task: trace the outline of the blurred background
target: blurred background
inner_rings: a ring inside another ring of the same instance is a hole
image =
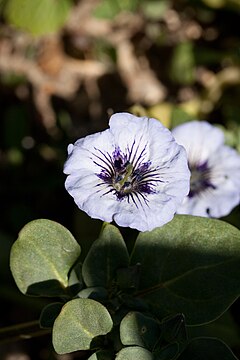
[[[64,188],[65,177],[62,171],[68,144],[83,136],[105,129],[112,112],[130,111],[138,115],[147,115],[159,119],[169,128],[192,119],[204,119],[223,128],[226,136],[226,142],[240,151],[240,0],[58,0],[0,0],[0,206],[0,360],[38,360],[55,359],[68,360],[86,358],[85,354],[56,355],[52,349],[50,334],[24,339],[11,338],[11,328],[6,339],[5,327],[38,319],[43,306],[48,303],[47,299],[35,299],[21,295],[13,281],[9,268],[9,251],[21,228],[28,222],[37,218],[46,218],[60,222],[70,230],[81,244],[85,253],[98,234],[101,226],[100,221],[90,219],[78,209]],[[239,356],[240,347],[238,303],[234,303],[226,318],[220,321],[213,334],[225,340]],[[238,206],[225,220],[240,228],[240,212]]]

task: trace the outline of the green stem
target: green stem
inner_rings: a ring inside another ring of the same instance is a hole
[[[18,340],[29,339],[33,337],[43,336],[44,335],[49,334],[51,330],[49,329],[41,329],[39,326],[39,321],[32,321],[26,323],[18,324],[6,327],[0,329],[0,343],[13,342]]]

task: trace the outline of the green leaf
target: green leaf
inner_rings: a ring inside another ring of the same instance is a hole
[[[150,0],[146,2],[142,1],[141,4],[141,9],[145,16],[150,19],[152,20],[156,20],[158,21],[164,17],[169,7],[169,5],[168,1],[163,0],[161,1]]]
[[[59,314],[62,308],[63,304],[64,303],[56,302],[54,303],[52,303],[45,306],[42,311],[40,317],[40,326],[43,328],[52,328],[55,320]]]
[[[147,348],[147,349],[152,350],[154,346],[157,342],[161,334],[160,327],[159,323],[152,318],[141,313],[137,312],[130,312],[125,316],[121,322],[120,327],[120,334],[121,342],[125,345],[136,345]]]
[[[116,276],[117,269],[123,267],[127,267],[129,263],[129,257],[127,249],[124,241],[119,230],[114,226],[109,224],[105,224],[99,238],[94,242],[83,264],[83,276],[84,280],[88,287],[94,287],[98,286],[108,288],[111,284],[113,280]]]
[[[107,298],[108,294],[106,289],[102,287],[89,287],[80,291],[77,295],[78,297],[83,298],[91,298],[95,300],[103,300]]]
[[[101,335],[105,335],[112,330],[112,319],[106,308],[102,304],[90,299],[75,299],[66,303],[63,307],[59,315],[54,322],[53,331],[53,344],[55,351],[59,354],[63,354],[79,350],[86,350],[91,348],[91,344],[94,338]]]
[[[94,16],[98,18],[105,18],[109,19],[113,18],[117,15],[122,11],[135,11],[139,2],[139,0],[102,0],[99,5],[95,8],[94,12]]]
[[[170,73],[172,80],[180,84],[189,85],[187,84],[192,84],[194,81],[194,71],[195,63],[193,51],[193,46],[192,42],[188,41],[184,42],[181,42],[175,47],[172,59]]]
[[[135,296],[124,293],[121,293],[120,295],[119,293],[118,299],[120,299],[120,302],[125,306],[123,307],[130,309],[128,310],[132,310],[142,312],[148,312],[149,308],[149,307],[142,299],[134,297]]]
[[[6,6],[6,1],[8,0],[0,0],[0,14],[2,17],[2,12],[4,8],[5,4]]]
[[[96,8],[94,11],[94,16],[98,18],[104,18],[109,19],[113,18],[118,14],[120,10],[117,3],[115,1],[107,0],[103,0]]]
[[[87,359],[90,360],[112,360],[113,358],[112,354],[111,353],[111,352],[103,350],[100,350],[93,354]]]
[[[239,345],[240,341],[240,335],[238,327],[234,320],[230,311],[226,311],[222,316],[213,322],[200,326],[192,326],[187,328],[188,338],[203,337],[214,337],[222,339],[225,342],[231,347],[235,347]]]
[[[57,31],[65,22],[72,4],[72,0],[63,0],[59,1],[53,0],[9,0],[5,8],[5,15],[9,23],[13,25],[29,32],[35,35],[41,35]]]
[[[238,359],[234,355],[229,347],[223,342],[218,339],[212,338],[194,338],[188,345],[185,349],[176,360],[196,360],[200,359],[209,360],[217,360],[222,359],[227,360],[231,360]]]
[[[162,349],[155,352],[154,353],[154,360],[169,360],[176,359],[176,356],[179,352],[179,347],[178,343],[173,343],[161,348]]]
[[[181,343],[185,343],[187,339],[187,336],[185,324],[185,320],[183,314],[175,314],[177,315],[170,316],[166,318],[161,322],[161,326],[162,336],[164,340],[168,343],[176,343],[174,342]]]
[[[80,263],[76,263],[74,267],[71,270],[68,277],[68,285],[70,290],[74,297],[83,287],[82,270],[82,264]]]
[[[202,324],[213,320],[221,315],[234,301],[238,297],[240,290],[240,231],[231,225],[219,220],[183,215],[178,215],[169,223],[150,232],[141,233],[136,241],[131,260],[132,264],[141,263],[141,275],[138,296],[148,303],[159,318],[172,314],[181,313],[185,315],[187,325],[193,325]]]
[[[224,7],[228,1],[229,0],[203,0],[203,1],[206,5],[215,9],[216,7],[216,9]]]
[[[18,287],[22,293],[30,295],[40,295],[51,296],[64,294],[65,290],[68,286],[68,275],[69,271],[79,256],[80,252],[80,247],[70,232],[63,226],[56,222],[43,219],[38,219],[29,223],[20,231],[19,236],[12,247],[10,257],[10,266],[13,276]]]
[[[125,268],[121,268],[117,270],[117,282],[120,289],[128,290],[129,291],[127,292],[136,290],[138,287],[140,275],[140,267],[137,263],[136,265]]]
[[[193,120],[194,117],[189,114],[183,110],[179,107],[176,106],[172,108],[171,121],[171,127],[173,128],[186,122]]]
[[[116,360],[152,360],[154,359],[152,353],[141,347],[135,346],[133,347],[128,347],[124,348],[118,352],[117,357],[116,355]]]

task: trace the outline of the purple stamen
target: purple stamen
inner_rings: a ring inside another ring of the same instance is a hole
[[[147,201],[146,196],[152,193],[156,192],[155,187],[158,182],[163,182],[161,181],[158,169],[151,168],[151,162],[145,160],[146,146],[140,151],[139,148],[139,144],[135,147],[135,140],[130,150],[128,149],[126,154],[121,151],[119,147],[116,147],[111,156],[110,154],[105,155],[101,152],[102,157],[96,154],[98,161],[93,162],[101,168],[100,173],[96,174],[102,181],[102,185],[106,184],[112,187],[110,192],[114,193],[118,200],[121,201],[126,198],[129,203],[130,199],[137,207],[137,203],[142,204],[142,200],[146,205]],[[103,164],[99,163],[101,159]]]
[[[204,163],[200,164],[195,164],[189,165],[191,171],[190,186],[190,191],[188,195],[189,198],[193,198],[195,196],[200,194],[208,189],[216,189],[217,187],[212,183],[211,178],[211,170],[206,160]]]

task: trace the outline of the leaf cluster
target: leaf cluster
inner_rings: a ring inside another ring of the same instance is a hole
[[[238,229],[223,221],[190,216],[178,215],[169,223],[150,232],[139,233],[133,249],[130,253],[120,232],[114,225],[104,224],[98,239],[94,242],[82,264],[79,259],[81,250],[79,244],[65,227],[53,221],[41,219],[30,222],[22,230],[12,248],[10,262],[11,270],[17,285],[21,292],[27,295],[57,297],[59,301],[51,303],[43,309],[40,319],[40,327],[52,328],[53,344],[55,351],[60,354],[84,350],[90,360],[109,360],[113,359],[124,360],[219,359],[234,360],[235,356],[226,344],[214,336],[207,324],[213,324],[226,311],[239,295],[240,283],[239,263],[240,259],[240,233]]]

